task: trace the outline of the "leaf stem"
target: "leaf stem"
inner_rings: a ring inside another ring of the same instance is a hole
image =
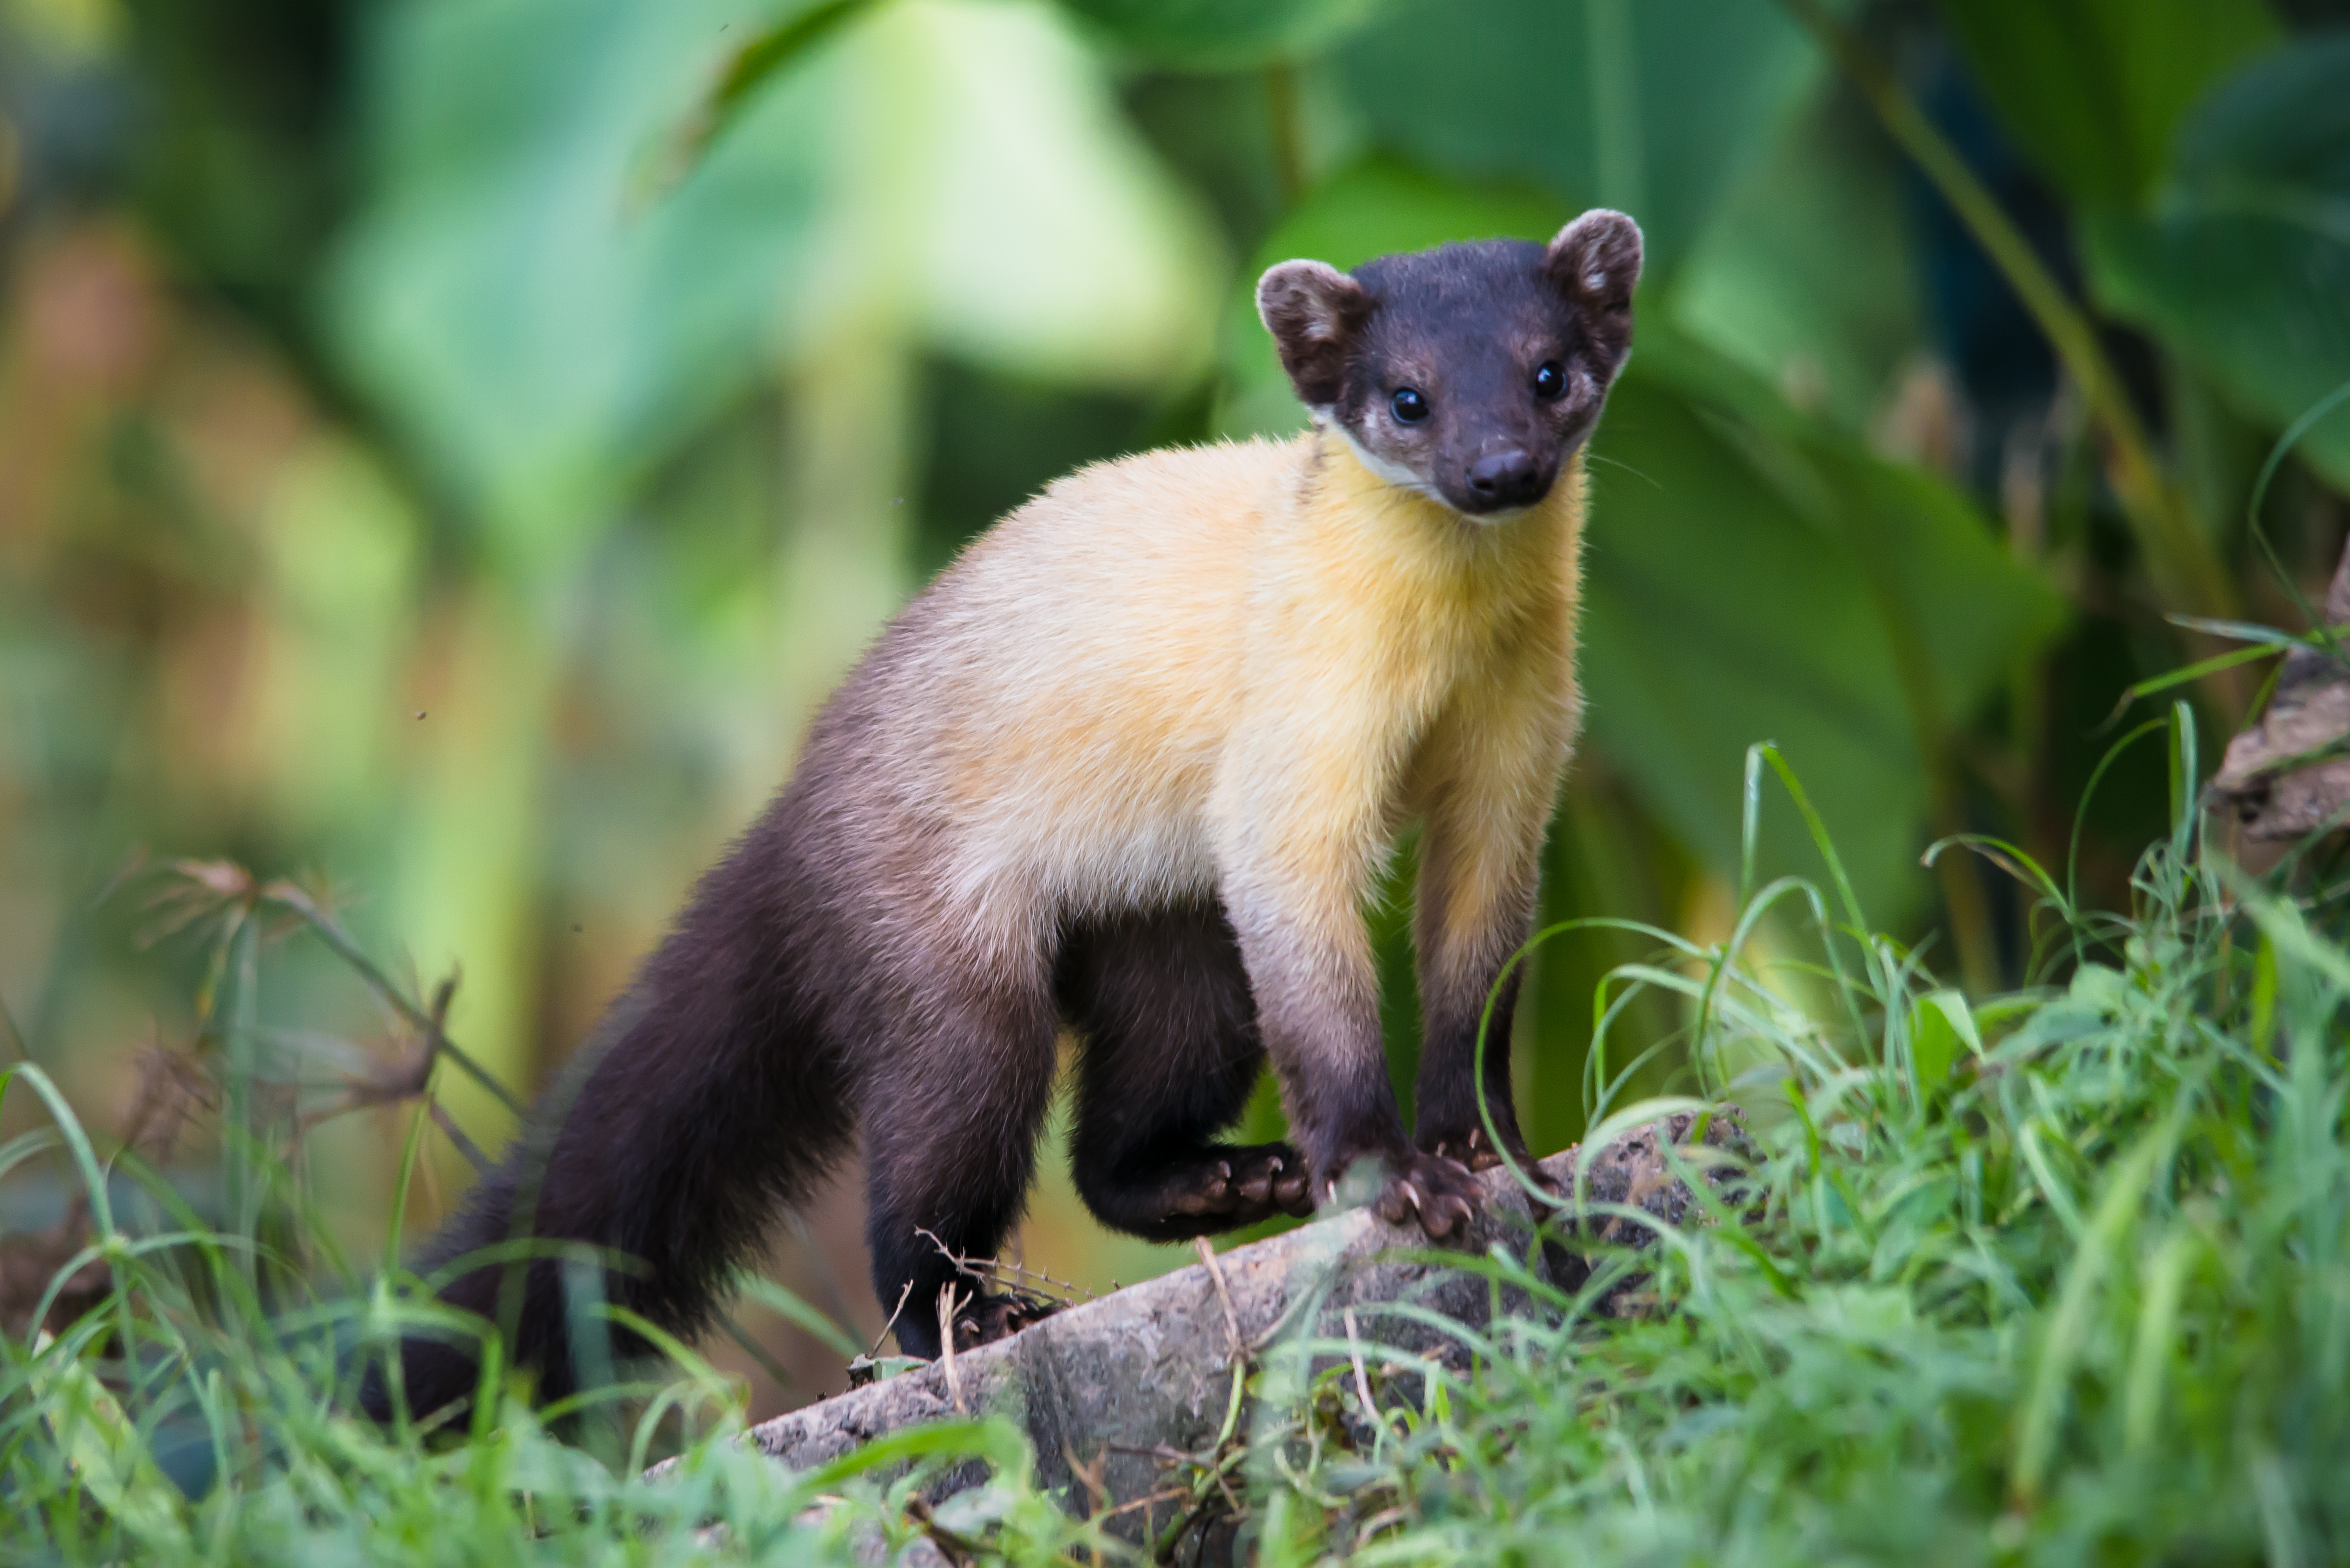
[[[1981,181],[1854,31],[1814,0],[1781,0],[1811,32],[1868,102],[1893,140],[1930,181],[2026,307],[2083,395],[2110,446],[2110,480],[2148,563],[2157,589],[2170,604],[2209,615],[2227,616],[2237,597],[2181,493],[2156,460],[2147,432],[2088,318],[2074,303]],[[2232,686],[2213,692],[2239,708]]]

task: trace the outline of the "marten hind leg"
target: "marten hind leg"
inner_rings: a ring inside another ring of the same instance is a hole
[[[963,977],[941,981],[913,1000],[892,1027],[897,1038],[873,1043],[874,1068],[865,1088],[865,1123],[868,1186],[868,1235],[875,1288],[884,1314],[895,1311],[895,1339],[907,1355],[934,1359],[941,1352],[941,1298],[952,1287],[958,1347],[998,1338],[1023,1326],[1023,1303],[988,1290],[958,1262],[993,1260],[1019,1220],[1034,1173],[1035,1153],[1055,1074],[1056,1020],[1040,970],[1023,983],[990,985]]]
[[[1080,928],[1066,945],[1057,982],[1062,1003],[1080,1033],[1072,1153],[1074,1180],[1087,1207],[1107,1226],[1153,1241],[1173,1241],[1230,1230],[1281,1213],[1311,1213],[1310,1176],[1304,1160],[1286,1144],[1237,1146],[1218,1140],[1243,1112],[1264,1058],[1248,982],[1230,925],[1211,903],[1199,907],[1114,918]]]

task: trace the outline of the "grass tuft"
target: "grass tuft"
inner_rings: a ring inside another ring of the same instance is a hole
[[[2350,1078],[2341,1006],[2350,992],[2343,904],[2283,878],[2252,879],[2210,855],[2196,831],[2192,766],[2181,769],[2178,826],[2139,861],[2126,914],[2076,916],[2038,866],[2013,867],[2044,896],[2058,973],[2027,992],[1969,1002],[1884,939],[1863,940],[1816,889],[1794,897],[1838,993],[1832,1006],[1795,1009],[1787,986],[1712,953],[1696,1064],[1745,1109],[1755,1152],[1738,1200],[1639,1257],[1617,1257],[1554,1315],[1498,1324],[1469,1376],[1414,1365],[1366,1410],[1353,1372],[1335,1371],[1281,1429],[1283,1461],[1260,1467],[1259,1560],[1379,1563],[2322,1563],[2350,1552],[2350,1163],[2343,1121]],[[1636,1316],[1600,1319],[1594,1309],[1626,1269],[1646,1272]],[[2173,719],[2173,766],[2194,755],[2191,726]]]
[[[2198,835],[2191,728],[2168,726],[2178,825],[2138,862],[2131,909],[2091,915],[2014,846],[1976,844],[2040,896],[2039,984],[1973,998],[1938,983],[1921,954],[1867,930],[1815,822],[1831,877],[1749,888],[1750,917],[1714,949],[1655,932],[1657,957],[1612,974],[1594,1018],[1613,1021],[1638,991],[1667,992],[1686,1024],[1692,1103],[1739,1105],[1750,1157],[1700,1201],[1702,1221],[1614,1255],[1570,1296],[1500,1254],[1479,1264],[1548,1307],[1477,1334],[1466,1373],[1350,1339],[1324,1346],[1328,1372],[1256,1384],[1201,1493],[1239,1501],[1239,1549],[1262,1563],[2323,1562],[2350,1557],[2350,1053],[2344,1048],[2350,909],[2300,857],[2259,878],[2220,860]],[[375,1428],[346,1413],[356,1366],[432,1309],[411,1280],[362,1280],[319,1262],[263,1095],[213,1098],[247,1129],[236,1224],[201,1220],[134,1157],[108,1161],[43,1074],[21,1064],[0,1085],[43,1100],[55,1130],[0,1156],[61,1158],[85,1188],[87,1223],[22,1335],[0,1345],[0,1501],[9,1557],[56,1562],[883,1561],[923,1539],[952,1561],[1107,1562],[1150,1555],[1079,1519],[1087,1500],[1045,1490],[1021,1433],[1001,1421],[961,1421],[888,1438],[815,1475],[785,1477],[741,1443],[742,1395],[678,1345],[658,1377],[583,1395],[558,1432],[494,1366],[473,1408]],[[1625,1075],[1595,1051],[1593,1126],[1633,1126],[1660,1106],[1617,1103]],[[993,1479],[932,1508],[916,1495],[926,1478],[976,1460]],[[1206,1509],[1158,1552],[1185,1561],[1216,1523]],[[1757,751],[1749,797],[1777,769],[1773,754]]]

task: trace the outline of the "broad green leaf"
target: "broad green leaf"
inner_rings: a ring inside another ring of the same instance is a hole
[[[2003,676],[2062,624],[2061,601],[2014,561],[1969,500],[1929,474],[1883,462],[1823,422],[1799,414],[1723,360],[1643,323],[1646,337],[1595,441],[1586,674],[1594,735],[1689,845],[1719,869],[1737,867],[1739,758],[1753,740],[1776,739],[1834,831],[1869,918],[1894,920],[1924,893],[1922,722],[1960,723],[1980,707]],[[1793,813],[1764,811],[1762,871],[1817,868]],[[1903,663],[1914,663],[1924,691],[1912,691]]]
[[[649,7],[599,0],[496,0],[404,6],[389,16],[378,58],[377,192],[354,224],[330,287],[330,324],[362,385],[383,402],[508,548],[534,555],[558,543],[582,511],[604,504],[633,465],[677,439],[738,391],[778,345],[778,302],[808,287],[812,236],[825,196],[820,152],[838,82],[836,69],[811,69],[775,82],[681,188],[649,210],[631,206],[667,126],[685,115],[733,31],[759,19],[747,0],[690,0]]]
[[[1903,173],[1882,138],[1856,134],[1853,106],[1825,95],[1794,119],[1753,174],[1731,191],[1675,277],[1669,307],[1674,323],[1778,387],[1791,401],[1826,411],[1849,430],[1863,430],[1882,409],[1887,385],[1924,337],[1916,282],[1918,268],[1906,231]]]
[[[2147,196],[2164,165],[2170,139],[2182,116],[2214,79],[2277,36],[2276,23],[2262,0],[1944,0],[1940,9],[1986,96],[2011,133],[2047,174],[2075,199],[2105,205],[2135,205]]]
[[[378,188],[353,226],[329,294],[330,325],[360,383],[389,408],[509,550],[540,554],[573,540],[643,472],[779,362],[841,335],[936,346],[1028,374],[1124,386],[1155,384],[1206,359],[1222,262],[1209,223],[1120,117],[1102,69],[1055,10],[959,0],[914,0],[858,11],[761,84],[688,175],[671,188],[664,164],[743,36],[806,7],[754,1],[432,0],[394,13],[379,55]]]
[[[1333,55],[1333,67],[1381,149],[1474,181],[1533,182],[1563,201],[1561,220],[1587,206],[1609,205],[1631,213],[1645,227],[1651,276],[1669,271],[1695,240],[1737,178],[1757,161],[1819,67],[1808,43],[1777,5],[1745,0],[1451,0],[1399,6]]]
[[[1615,393],[1593,455],[1583,670],[1590,737],[1646,806],[1720,874],[1733,875],[1739,864],[1740,758],[1753,741],[1777,740],[1831,823],[1870,918],[1888,919],[1921,891],[1913,871],[1926,790],[1918,744],[1869,585],[1847,549],[1755,469],[1745,431],[1644,368],[1636,347],[1634,364]],[[1764,874],[1818,868],[1792,811],[1764,812],[1760,858]]]
[[[889,310],[893,291],[909,327],[922,342],[999,369],[1051,381],[1153,392],[1205,369],[1212,358],[1215,310],[1230,265],[1205,206],[1177,183],[1122,114],[1102,66],[1054,12],[978,0],[915,0],[886,10],[851,88],[860,107],[854,134],[888,156],[849,161],[845,172],[857,195],[837,208],[835,244],[857,244],[858,266],[881,277],[839,300]],[[822,296],[805,303],[818,311],[835,304]]]
[[[735,48],[699,112],[681,126],[678,156],[688,165],[754,100],[770,80],[795,67],[802,57],[876,0],[816,0],[765,25]]]
[[[1148,64],[1188,69],[1232,69],[1297,59],[1315,53],[1360,25],[1378,8],[1383,0],[1060,0],[1113,48]]]
[[[2243,412],[2273,426],[2286,425],[2350,378],[2350,37],[2337,36],[2293,45],[2253,62],[2211,94],[2180,133],[2177,161],[2147,215],[2109,215],[2085,227],[2085,254],[2095,291],[2106,309],[2143,326],[2201,369]],[[2339,411],[2311,429],[2298,451],[2337,486],[2350,488],[2350,411]]]
[[[1742,756],[1753,741],[1776,739],[1833,825],[1869,917],[1894,920],[1921,898],[1926,787],[1914,695],[1951,723],[1963,720],[2062,618],[2054,594],[2014,562],[1969,501],[1930,475],[1881,462],[1824,420],[1793,409],[1749,372],[1644,315],[1631,363],[1594,444],[1583,665],[1591,743],[1680,841],[1725,876],[1738,868]],[[1318,191],[1261,248],[1257,263],[1302,254],[1347,265],[1378,254],[1492,234],[1544,235],[1563,213],[1525,196],[1451,188],[1384,165],[1357,170]],[[1232,433],[1302,428],[1305,421],[1250,306],[1253,272],[1237,286],[1227,317],[1225,428]],[[1817,868],[1794,813],[1765,813],[1763,858],[1771,870]],[[1914,693],[1901,673],[1906,657],[1926,689]]]

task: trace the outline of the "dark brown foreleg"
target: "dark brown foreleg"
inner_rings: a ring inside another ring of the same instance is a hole
[[[1154,1241],[1173,1241],[1225,1231],[1279,1213],[1312,1211],[1305,1163],[1285,1144],[1235,1146],[1217,1140],[1242,1113],[1265,1056],[1237,945],[1222,912],[1205,904],[1195,908],[1127,916],[1089,925],[1073,934],[1059,969],[1062,1002],[1082,1036],[1071,1162],[1079,1194],[1105,1225]]]

